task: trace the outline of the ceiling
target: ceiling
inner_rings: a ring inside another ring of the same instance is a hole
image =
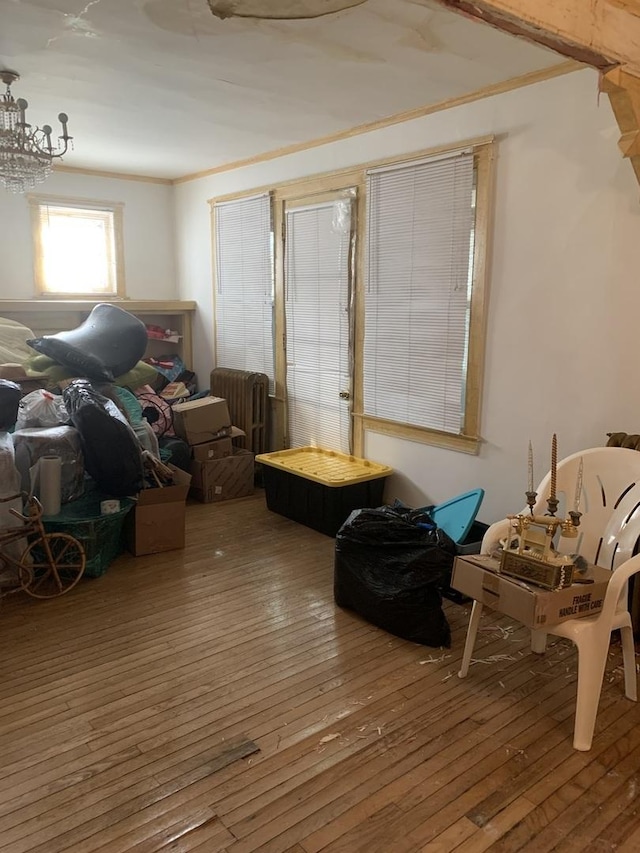
[[[444,9],[433,0],[368,0],[341,12],[304,20],[263,20],[213,16],[207,0],[1,0],[0,66],[17,71],[22,77],[13,87],[13,96],[29,100],[27,118],[33,125],[51,124],[58,133],[57,113],[66,111],[76,148],[64,158],[65,166],[171,178],[175,178],[339,132],[404,111],[463,95],[522,74],[560,64],[562,57]]]

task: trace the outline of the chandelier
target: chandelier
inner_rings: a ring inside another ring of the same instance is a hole
[[[22,193],[33,188],[48,178],[51,172],[53,159],[62,157],[68,150],[72,137],[68,135],[67,125],[68,117],[65,113],[59,113],[58,118],[62,126],[62,134],[54,148],[51,138],[52,129],[48,124],[40,128],[31,126],[26,120],[27,101],[23,99],[14,100],[11,91],[11,86],[20,76],[13,71],[1,70],[0,79],[6,86],[6,93],[0,97],[0,180],[9,192]]]

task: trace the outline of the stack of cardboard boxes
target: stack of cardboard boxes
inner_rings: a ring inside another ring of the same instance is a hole
[[[232,425],[226,400],[216,397],[207,397],[173,405],[174,427],[177,435],[191,446],[192,453],[191,476],[191,495],[204,503],[219,501],[246,496],[252,494],[254,483],[254,454],[250,451],[234,448],[232,442],[233,437],[245,435],[241,430]]]

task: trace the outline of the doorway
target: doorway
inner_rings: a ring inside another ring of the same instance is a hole
[[[286,381],[286,445],[291,448],[311,445],[350,453],[352,449],[352,381],[353,277],[355,250],[355,188],[310,197],[289,200],[285,203],[283,220]]]

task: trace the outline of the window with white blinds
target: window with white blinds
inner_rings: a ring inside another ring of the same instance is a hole
[[[216,365],[226,367],[264,373],[269,377],[270,391],[273,392],[274,374],[273,311],[273,246],[271,200],[269,193],[258,196],[214,204],[215,263],[216,275],[215,302],[216,324]]]
[[[351,199],[340,199],[288,209],[286,213],[285,281],[288,442],[290,447],[312,445],[346,452],[350,451],[350,408],[348,397],[350,389],[349,350],[349,257],[351,242]]]
[[[438,159],[374,170],[368,174],[367,213],[367,269],[365,295],[365,326],[363,376],[364,416],[460,435],[464,431],[465,401],[473,272],[475,208],[474,154],[459,153]]]
[[[124,296],[124,266],[122,246],[122,204],[118,203],[83,200],[74,201],[34,195],[29,197],[34,235],[36,283],[38,293],[44,295],[69,296],[93,295],[98,296]]]

